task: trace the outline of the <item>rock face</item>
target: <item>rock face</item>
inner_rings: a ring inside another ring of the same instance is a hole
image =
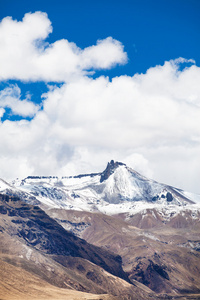
[[[166,286],[166,281],[169,281],[170,279],[167,268],[167,266],[162,264],[161,262],[157,263],[156,263],[150,259],[144,259],[146,258],[140,259],[138,257],[138,262],[132,271],[130,275],[130,279],[134,279],[148,286],[153,290],[158,293],[163,292],[163,287]]]
[[[113,174],[115,170],[116,170],[118,166],[124,166],[126,165],[120,162],[114,162],[114,160],[111,160],[107,165],[106,169],[101,173],[100,182],[101,183],[109,178],[111,174]]]

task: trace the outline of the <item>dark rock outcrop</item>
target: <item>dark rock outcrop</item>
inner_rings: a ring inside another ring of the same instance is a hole
[[[118,166],[124,165],[126,165],[120,162],[114,162],[114,160],[111,160],[107,165],[106,169],[101,173],[100,183],[101,181],[101,183],[109,178],[110,175],[114,173],[114,172]]]

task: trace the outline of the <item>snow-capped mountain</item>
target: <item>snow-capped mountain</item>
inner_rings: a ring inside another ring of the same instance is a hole
[[[200,195],[194,195],[144,177],[137,172],[120,162],[114,162],[112,159],[107,165],[106,169],[101,173],[86,174],[82,175],[66,177],[56,177],[52,176],[48,177],[34,176],[30,176],[22,180],[14,180],[12,184],[7,184],[3,181],[0,182],[0,191],[4,193],[18,195],[25,201],[34,204],[45,206],[46,209],[51,208],[58,208],[71,209],[81,211],[100,212],[111,215],[121,213],[128,213],[133,214],[148,208],[153,209],[164,210],[167,215],[173,211],[178,212],[184,209],[196,209],[200,199]]]
[[[9,184],[0,179],[0,220],[1,250],[4,259],[5,253],[10,253],[19,264],[19,258],[26,268],[30,265],[30,269],[33,274],[48,274],[48,280],[54,283],[55,277],[63,287],[70,287],[91,292],[112,293],[122,299],[162,299],[175,296],[180,297],[191,295],[192,299],[199,299],[200,291],[200,254],[200,195],[195,195],[187,192],[147,178],[120,162],[115,162],[111,160],[103,172],[66,177],[48,176],[50,177],[30,176],[22,180],[18,179]],[[92,260],[87,262],[89,249],[100,251],[91,256]],[[107,251],[115,253],[114,263],[110,264],[110,256]],[[112,273],[112,279],[110,274],[105,274],[105,270]],[[101,251],[90,245],[101,247]],[[123,277],[129,281],[124,282]],[[106,255],[99,257],[101,253]],[[86,252],[82,253],[85,248]]]

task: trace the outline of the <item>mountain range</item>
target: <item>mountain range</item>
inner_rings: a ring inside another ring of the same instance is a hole
[[[0,179],[0,260],[1,268],[0,299],[139,299],[200,299],[200,195],[193,194],[179,189],[147,178],[122,163],[111,160],[103,172],[64,177],[50,176],[31,176],[8,183]]]

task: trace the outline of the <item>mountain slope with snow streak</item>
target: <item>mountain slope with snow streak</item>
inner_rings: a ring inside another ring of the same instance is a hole
[[[51,176],[47,177],[41,176],[30,176],[22,180],[15,180],[12,184],[7,184],[3,181],[0,181],[0,192],[19,196],[25,201],[36,205],[40,205],[51,208],[62,208],[70,210],[86,211],[91,212],[100,212],[109,215],[123,213],[135,214],[146,209],[156,209],[160,211],[164,211],[164,214],[168,216],[173,212],[178,212],[187,209],[197,209],[200,205],[200,195],[194,195],[144,177],[121,162],[114,162],[112,159],[107,165],[106,169],[101,173],[86,174],[77,176],[61,177]]]

